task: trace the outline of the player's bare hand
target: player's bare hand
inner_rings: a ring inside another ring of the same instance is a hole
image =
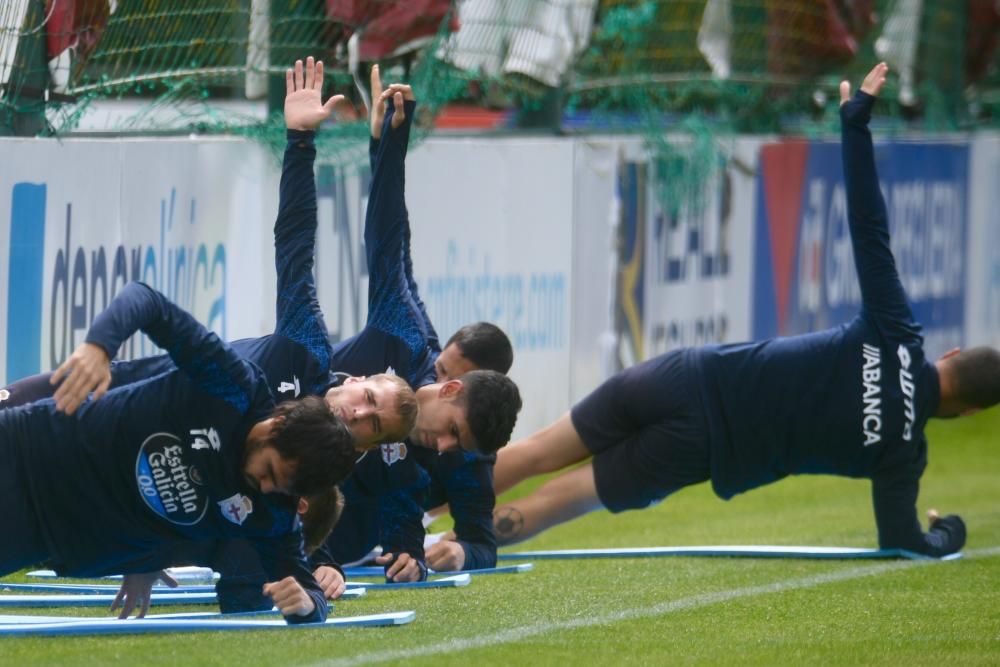
[[[286,616],[296,615],[301,616],[307,616],[315,610],[315,603],[298,581],[291,575],[279,581],[267,583],[262,587],[263,594],[271,597],[276,607]]]
[[[407,553],[402,553],[393,561],[393,553],[385,553],[375,559],[377,563],[381,565],[392,564],[386,571],[386,578],[396,583],[411,582],[415,582],[420,580],[422,574],[419,561]]]
[[[927,511],[928,524],[930,528],[933,528],[940,519],[940,513],[935,509],[932,508]]]
[[[426,551],[426,557],[427,565],[437,571],[449,571],[460,570],[463,568],[465,560],[465,552],[462,546],[458,543],[454,541],[439,541],[429,547]]]
[[[310,55],[305,62],[297,60],[293,69],[286,69],[286,95],[284,109],[286,128],[297,130],[314,130],[330,116],[336,106],[344,99],[344,95],[333,95],[324,104],[321,97],[323,82],[323,61],[316,62]]]
[[[71,414],[85,401],[88,395],[92,392],[95,401],[106,393],[111,382],[110,360],[106,351],[98,345],[85,342],[78,347],[63,364],[58,367],[49,380],[52,385],[61,384],[53,396],[58,410]]]
[[[346,587],[346,583],[342,575],[337,569],[327,566],[320,566],[314,572],[314,576],[327,599],[338,599],[343,593]]]
[[[880,61],[865,78],[861,86],[861,90],[866,93],[873,96],[878,96],[886,81],[886,76],[889,70],[886,63]],[[850,83],[846,80],[841,82],[840,87],[840,92],[841,106],[851,98],[851,90]]]
[[[415,96],[410,85],[396,83],[391,85],[382,92],[377,101],[372,104],[376,107],[383,107],[383,112],[388,99],[393,98],[395,111],[391,123],[393,129],[400,127],[405,120],[406,116],[404,105],[404,101],[415,101]]]
[[[139,608],[135,618],[143,618],[149,610],[152,591],[153,586],[157,580],[161,580],[170,587],[175,589],[179,583],[165,572],[161,570],[156,572],[124,575],[120,588],[110,608],[111,613],[121,608],[118,619],[127,619],[134,609]]]

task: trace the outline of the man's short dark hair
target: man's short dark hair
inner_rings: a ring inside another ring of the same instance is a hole
[[[309,496],[323,492],[342,481],[353,469],[357,454],[354,449],[354,440],[349,428],[327,406],[324,400],[315,396],[309,396],[298,400],[283,402],[275,408],[272,417],[280,417],[273,426],[268,444],[274,447],[283,460],[294,463],[294,476],[290,492],[296,495]]]
[[[486,455],[492,454],[508,443],[522,404],[518,388],[510,378],[499,372],[491,370],[477,370],[466,373],[458,378],[463,384],[463,395],[467,419],[477,453]]]
[[[339,520],[344,508],[345,500],[338,487],[334,486],[319,494],[307,497],[308,507],[305,513],[301,517],[304,541],[304,549],[307,556],[311,554],[324,543]]]
[[[503,374],[508,373],[513,362],[513,351],[511,343],[506,334],[496,325],[486,322],[479,322],[463,326],[450,337],[445,346],[455,344],[461,352],[463,356],[480,369],[496,371]]]
[[[956,390],[956,398],[970,408],[986,409],[1000,402],[1000,351],[986,346],[965,349],[947,360],[952,367]]]

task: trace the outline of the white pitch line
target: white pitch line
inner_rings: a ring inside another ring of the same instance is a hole
[[[350,667],[448,653],[522,641],[531,637],[552,632],[609,624],[641,618],[660,616],[742,598],[814,587],[820,585],[888,573],[940,562],[935,560],[908,560],[853,568],[809,577],[780,581],[769,584],[709,593],[665,602],[649,607],[627,609],[596,616],[513,628],[473,638],[452,640],[441,643],[394,650],[377,651],[348,657],[312,663],[306,667]],[[965,551],[965,558],[1000,556],[1000,546]]]

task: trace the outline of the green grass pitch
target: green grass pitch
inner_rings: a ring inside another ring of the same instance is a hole
[[[150,665],[277,665],[306,666],[386,664],[439,665],[796,664],[847,665],[998,665],[1000,656],[1000,409],[966,419],[933,423],[928,430],[931,460],[923,481],[919,508],[961,513],[970,529],[965,559],[952,562],[890,562],[679,558],[628,560],[541,561],[527,574],[474,578],[470,587],[444,590],[372,591],[365,599],[337,604],[336,616],[413,609],[418,619],[408,626],[379,629],[338,629],[128,637],[0,639],[0,665],[105,665],[115,663]],[[723,503],[705,485],[685,490],[652,509],[615,516],[602,512],[555,529],[515,548],[530,549],[716,544],[876,546],[868,482],[823,477],[789,479]]]

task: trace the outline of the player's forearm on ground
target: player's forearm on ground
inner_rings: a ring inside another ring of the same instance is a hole
[[[281,580],[289,576],[294,577],[313,601],[315,607],[310,614],[302,616],[296,615],[284,616],[287,622],[296,623],[322,622],[327,618],[328,608],[324,594],[315,579],[310,566],[301,550],[301,534],[297,531],[273,538],[255,540],[253,544],[259,554],[261,564],[267,576],[272,582]]]
[[[460,545],[464,551],[465,557],[462,569],[469,570],[491,568],[495,567],[497,563],[497,549],[495,543],[477,543],[460,540],[456,540],[456,543]]]
[[[462,569],[481,569],[495,566],[497,544],[493,524],[493,518],[496,500],[493,490],[493,462],[477,460],[466,462],[459,468],[451,472],[446,485],[450,512],[454,520],[454,532],[456,541],[462,545],[465,552],[465,563]]]
[[[959,551],[965,544],[966,534],[964,522],[956,514],[938,519],[927,533],[923,532],[918,516],[916,505],[919,486],[919,472],[903,470],[873,479],[872,494],[880,547],[887,549],[903,549],[935,557],[939,557]]]
[[[423,545],[425,531],[422,522],[423,510],[413,499],[408,490],[400,490],[380,497],[378,510],[380,531],[379,537],[384,553],[400,554],[406,553],[419,562],[421,573],[420,580],[426,578],[426,561]]]

